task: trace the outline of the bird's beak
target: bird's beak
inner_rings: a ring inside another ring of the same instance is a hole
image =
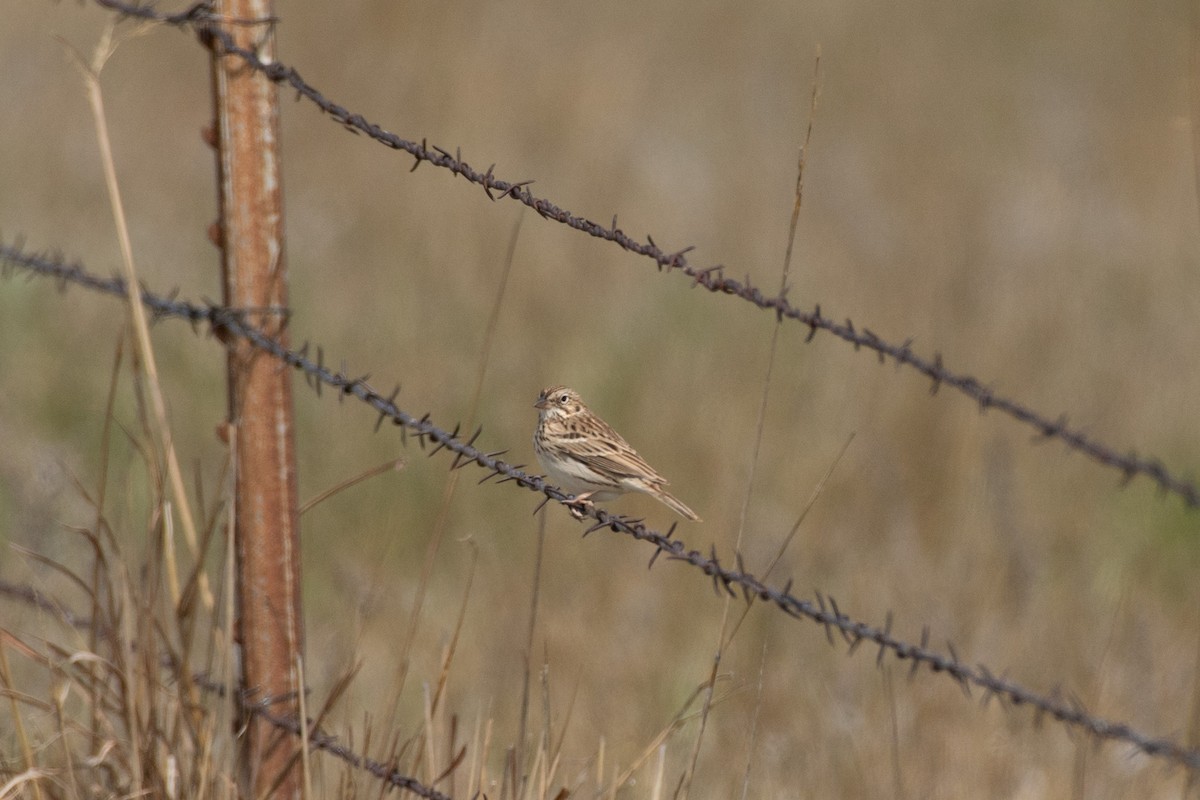
[[[544,410],[548,408],[550,404],[547,398],[539,398],[538,402],[535,403],[533,407],[540,410]]]

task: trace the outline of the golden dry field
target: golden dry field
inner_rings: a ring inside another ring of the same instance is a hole
[[[278,57],[334,101],[408,140],[426,140],[578,214],[662,246],[776,293],[787,247],[798,156],[811,120],[788,299],[913,350],[1118,450],[1154,456],[1180,477],[1200,475],[1199,12],[1183,3],[939,2],[391,2],[278,3]],[[833,596],[845,615],[928,645],[1045,695],[1060,692],[1095,715],[1192,749],[1200,748],[1200,510],[1065,446],[924,376],[791,320],[781,324],[756,462],[756,439],[775,316],[505,200],[345,129],[283,89],[282,140],[292,336],[386,393],[400,383],[399,406],[449,428],[471,417],[484,428],[477,444],[539,474],[530,441],[541,387],[568,383],[633,444],[705,521],[680,523],[676,536],[732,566],[738,541],[746,570],[762,576],[827,473],[831,471],[769,580],[801,597]],[[449,455],[426,456],[363,404],[311,391],[297,375],[295,401],[301,501],[396,457],[405,465],[338,492],[302,515],[307,701],[318,710],[349,670],[358,670],[321,725],[328,733],[456,798],[487,797],[752,798],[1174,798],[1197,795],[1197,772],[961,690],[952,679],[846,643],[768,606],[725,601],[698,570],[663,558],[646,570],[654,547],[604,529],[590,535],[554,502],[534,517],[540,497],[467,467],[448,496]],[[94,498],[106,495],[106,580],[133,593],[159,579],[163,519],[122,301],[13,271],[0,284],[0,581],[36,588],[87,616],[87,595],[64,571],[93,580]],[[72,49],[89,55],[114,17],[91,2],[7,2],[0,42],[0,241],[60,252],[104,276],[118,272],[120,255],[91,113]],[[219,258],[206,233],[217,212],[213,151],[200,138],[212,115],[209,55],[189,32],[124,22],[100,80],[136,258],[145,286],[198,302],[220,299]],[[141,777],[126,775],[127,732],[91,722],[86,691],[49,664],[85,660],[98,643],[16,598],[0,595],[0,798],[159,795],[149,763],[189,757],[179,797],[232,797],[230,720],[213,711],[206,753],[147,751]],[[218,606],[196,637],[195,670],[224,669],[222,600],[231,580],[223,547],[225,352],[215,337],[166,319],[152,328],[176,449],[198,509],[217,522],[207,565]],[[315,797],[379,796],[377,781],[316,752],[310,766]],[[677,518],[650,498],[634,495],[606,505],[663,531]],[[142,720],[183,718],[146,674]],[[521,226],[493,335],[487,332],[516,224]],[[721,642],[717,682],[706,716],[703,692]],[[471,407],[484,351],[488,353],[477,411]],[[120,349],[111,428],[104,421]]]

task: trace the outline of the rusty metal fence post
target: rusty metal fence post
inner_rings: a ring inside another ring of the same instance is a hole
[[[228,342],[229,431],[236,472],[234,537],[236,550],[237,637],[241,647],[241,685],[251,701],[268,701],[274,714],[295,716],[301,687],[298,674],[303,635],[293,409],[290,371],[239,338]],[[245,312],[245,319],[286,344],[287,279],[284,243],[277,87],[238,57],[222,55],[220,43],[213,40],[213,74],[220,189],[220,237],[223,254],[224,304]],[[248,796],[300,797],[301,780],[295,757],[300,742],[260,718],[243,719],[246,726],[241,751],[241,778]],[[239,46],[256,52],[266,62],[274,59],[273,9],[270,0],[219,0],[216,5],[218,24]]]

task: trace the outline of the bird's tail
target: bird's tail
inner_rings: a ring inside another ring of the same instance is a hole
[[[662,488],[658,488],[654,495],[658,499],[663,503],[685,518],[695,521],[701,521],[701,518],[691,509],[681,501]]]

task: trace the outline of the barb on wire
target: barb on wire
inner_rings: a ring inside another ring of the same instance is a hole
[[[692,246],[669,252],[661,249],[649,235],[643,244],[617,228],[616,217],[608,228],[537,196],[527,188],[532,181],[510,182],[494,177],[494,164],[482,173],[445,148],[405,139],[328,99],[293,68],[277,62],[263,62],[254,51],[237,45],[208,5],[201,2],[178,14],[163,14],[148,6],[116,0],[96,0],[97,4],[126,16],[190,28],[208,34],[221,51],[238,57],[277,84],[289,86],[331,118],[353,132],[360,132],[392,149],[406,152],[415,159],[413,169],[426,161],[482,187],[490,200],[506,197],[517,200],[546,218],[615,244],[627,251],[652,259],[660,271],[677,270],[710,292],[732,295],[774,313],[778,320],[793,319],[810,329],[806,343],[821,329],[855,346],[873,350],[882,362],[891,357],[896,364],[911,367],[931,379],[931,394],[946,384],[977,402],[982,412],[993,408],[1036,430],[1043,439],[1056,439],[1101,464],[1123,473],[1123,484],[1140,475],[1151,479],[1162,492],[1178,495],[1191,509],[1200,506],[1200,489],[1193,480],[1175,475],[1157,458],[1122,453],[1068,424],[1064,415],[1054,420],[1017,401],[999,394],[976,378],[945,368],[940,352],[927,359],[912,352],[912,338],[899,345],[885,341],[866,327],[859,331],[848,318],[843,324],[823,315],[819,304],[807,312],[787,300],[787,287],[774,297],[753,286],[748,276],[743,281],[726,277],[724,265],[697,268],[685,258]]]
[[[1078,701],[1065,701],[1056,694],[1041,695],[982,666],[965,664],[949,646],[949,656],[928,647],[929,632],[925,628],[918,646],[891,635],[891,621],[882,629],[856,620],[841,611],[833,598],[817,593],[813,602],[792,595],[790,579],[782,588],[771,587],[739,566],[732,569],[721,564],[714,547],[709,556],[689,547],[681,540],[646,527],[641,521],[613,514],[594,506],[582,506],[542,477],[531,475],[461,440],[432,421],[429,413],[417,418],[395,405],[395,393],[389,398],[375,391],[361,379],[348,377],[345,370],[335,372],[297,350],[288,349],[258,329],[246,324],[237,310],[213,306],[201,307],[177,300],[167,300],[145,290],[142,301],[159,316],[176,316],[193,322],[206,320],[219,335],[241,337],[262,351],[305,373],[313,382],[330,386],[344,396],[353,396],[416,437],[423,449],[427,442],[454,454],[456,463],[473,463],[522,487],[572,508],[582,518],[591,518],[597,525],[654,545],[657,554],[666,553],[669,559],[690,565],[712,579],[715,589],[736,595],[735,588],[797,619],[808,619],[823,627],[832,644],[834,631],[854,650],[864,642],[876,644],[881,651],[899,660],[911,660],[913,674],[922,665],[934,673],[948,675],[968,693],[972,686],[983,690],[983,702],[995,698],[1009,705],[1033,707],[1038,718],[1048,716],[1099,739],[1126,742],[1144,753],[1200,771],[1200,752],[1163,738],[1149,736],[1124,723],[1108,721],[1088,713]],[[73,282],[124,298],[126,292],[120,279],[98,279],[85,272],[83,268],[0,244],[0,260],[10,269],[18,267],[65,282]]]

